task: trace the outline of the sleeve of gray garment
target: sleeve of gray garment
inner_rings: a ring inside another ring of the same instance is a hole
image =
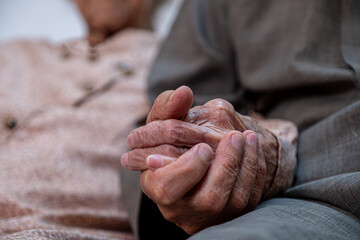
[[[188,85],[193,91],[195,96],[194,101],[195,105],[203,104],[209,100],[216,98],[223,98],[235,104],[239,103],[242,95],[242,90],[234,69],[234,55],[228,31],[226,1],[218,0],[192,0],[190,1],[185,1],[170,33],[168,37],[163,44],[150,74],[148,87],[150,99],[154,101],[157,96],[163,91],[176,88],[182,85]]]

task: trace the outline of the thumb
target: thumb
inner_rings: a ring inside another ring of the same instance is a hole
[[[190,88],[186,86],[182,86],[174,90],[169,90],[164,92],[159,95],[155,101],[153,106],[147,118],[146,124],[147,123],[157,120],[176,119],[180,119],[186,116],[192,105],[193,101],[193,94]]]

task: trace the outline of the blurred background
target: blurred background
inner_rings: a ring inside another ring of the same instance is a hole
[[[76,4],[73,0],[10,0],[0,0],[0,43],[20,38],[35,39],[44,39],[56,43],[64,42],[64,41],[82,38],[86,37],[87,33],[87,26]],[[161,36],[166,36],[183,0],[154,0],[158,5],[155,12],[150,19],[152,27],[157,34]]]
[[[126,138],[136,122],[148,113],[150,105],[146,92],[147,75],[162,39],[168,32],[183,0],[0,0],[0,186],[0,238],[17,239],[72,239],[118,239],[127,240],[134,239],[125,205],[122,199],[123,192],[120,186],[120,156],[127,151]]]

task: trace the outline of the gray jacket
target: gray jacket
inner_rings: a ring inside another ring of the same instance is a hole
[[[298,150],[298,163],[295,185],[285,193],[287,197],[306,198],[327,203],[344,210],[356,217],[360,217],[360,162],[359,158],[360,152],[360,79],[360,2],[355,0],[334,1],[320,0],[276,0],[270,1],[238,0],[234,1],[218,0],[190,0],[185,2],[168,38],[164,43],[154,64],[149,80],[149,97],[153,100],[162,92],[183,85],[190,85],[195,95],[195,105],[202,104],[214,98],[223,98],[233,103],[237,110],[243,113],[254,110],[261,113],[268,118],[277,118],[289,120],[295,123],[300,131]],[[137,229],[139,201],[127,200],[132,209],[130,213],[133,220],[133,226]],[[124,178],[124,190],[131,187]],[[132,194],[127,196],[140,196],[139,192]]]

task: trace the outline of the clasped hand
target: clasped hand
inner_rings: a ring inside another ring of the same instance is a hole
[[[133,150],[124,154],[121,160],[123,166],[131,170],[141,171],[140,181],[143,192],[156,203],[164,218],[175,223],[190,235],[206,227],[224,222],[235,218],[255,208],[263,195],[267,169],[263,147],[276,146],[276,138],[263,129],[253,120],[249,117],[236,113],[232,105],[225,100],[217,99],[208,102],[202,106],[191,108],[193,100],[193,94],[188,87],[183,86],[174,91],[166,91],[157,98],[148,116],[146,125],[132,131],[128,137],[128,146]],[[269,153],[267,157],[277,158]]]

